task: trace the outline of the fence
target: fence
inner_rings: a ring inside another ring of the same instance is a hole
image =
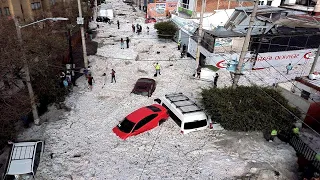
[[[316,159],[317,152],[316,152],[313,150],[304,142],[297,136],[293,136],[290,140],[290,142],[291,146],[299,153],[302,154],[303,157],[309,161],[313,163],[312,164],[319,172],[320,170],[320,161]]]

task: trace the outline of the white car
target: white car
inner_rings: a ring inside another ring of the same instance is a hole
[[[178,126],[180,127],[181,133],[186,134],[190,132],[207,129],[211,120],[206,114],[203,109],[200,108],[197,104],[182,93],[174,93],[170,94],[167,94],[163,97],[154,100],[158,103],[167,108],[171,118],[175,121]]]
[[[35,174],[40,162],[40,159],[43,152],[44,146],[44,142],[42,141],[35,141],[31,142],[25,142],[13,143],[13,145],[10,156],[7,166],[5,175],[3,179],[6,180],[31,180],[35,179]]]

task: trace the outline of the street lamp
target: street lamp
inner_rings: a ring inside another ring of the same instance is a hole
[[[35,102],[34,92],[31,84],[29,67],[27,61],[22,39],[21,28],[23,28],[34,24],[48,20],[58,21],[63,20],[68,20],[68,18],[57,17],[55,18],[47,18],[37,21],[21,26],[20,26],[18,21],[14,16],[15,27],[16,25],[17,36],[21,50],[22,50],[22,56],[26,78],[26,82],[31,102],[33,116],[35,125],[39,125],[40,124],[40,120],[38,115],[37,108]]]

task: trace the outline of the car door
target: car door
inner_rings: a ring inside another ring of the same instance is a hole
[[[153,127],[153,123],[149,123],[159,115],[155,114],[152,114],[148,116],[147,116],[138,122],[134,128],[133,133],[133,135],[136,135],[148,130],[149,130],[155,127],[154,125]]]

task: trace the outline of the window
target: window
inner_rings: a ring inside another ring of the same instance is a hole
[[[301,95],[301,97],[307,100],[309,99],[310,95],[310,93],[304,90],[302,90]]]
[[[117,125],[120,131],[127,133],[130,133],[133,128],[135,124],[136,123],[134,123],[130,121],[126,118],[121,122],[121,123]]]
[[[135,130],[139,129],[144,126],[144,125],[148,123],[156,117],[157,117],[157,114],[154,114],[150,115],[146,117],[137,123],[137,124],[134,129]]]
[[[148,106],[145,108],[147,108],[153,111],[154,112],[160,112],[162,110],[157,107],[153,106]]]
[[[270,6],[271,6],[272,2],[273,1],[267,1],[267,5]]]
[[[7,17],[8,15],[9,17],[10,13],[9,7],[4,7],[4,12]]]
[[[32,10],[36,10],[41,8],[41,3],[39,2],[33,2],[35,3],[31,3],[31,6]]]
[[[258,5],[264,5],[264,1],[259,1]]]
[[[41,157],[43,143],[42,142],[38,142],[36,148],[36,152],[34,161],[33,172],[36,173],[38,167],[40,162],[40,155]]]
[[[178,126],[181,127],[181,123],[182,123],[180,119],[170,110],[168,110],[169,112],[170,117],[171,117]],[[164,104],[163,105],[164,107]]]
[[[202,127],[207,126],[207,121],[205,120],[198,120],[200,121],[189,122],[184,124],[184,129],[193,129]]]
[[[188,9],[189,5],[189,0],[182,0],[182,7]]]

